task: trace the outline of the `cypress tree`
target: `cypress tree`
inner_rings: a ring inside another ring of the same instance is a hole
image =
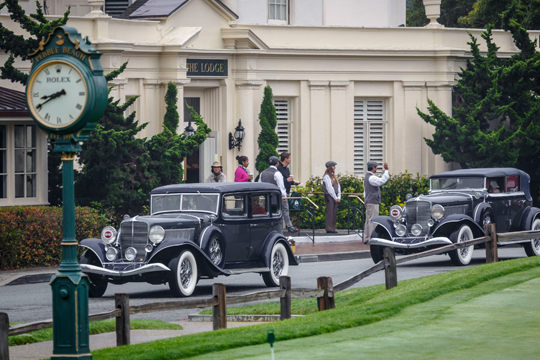
[[[179,121],[179,117],[176,104],[178,91],[176,86],[172,82],[168,82],[167,91],[165,97],[166,109],[166,113],[164,119],[163,126],[167,128],[175,134],[178,127]]]
[[[264,95],[259,116],[259,122],[261,127],[261,131],[258,138],[259,153],[256,158],[256,165],[255,163],[256,170],[260,173],[269,167],[269,158],[272,156],[278,156],[276,149],[279,144],[279,139],[277,133],[274,131],[277,124],[277,119],[275,107],[273,103],[273,96],[271,86],[266,86],[264,90]]]

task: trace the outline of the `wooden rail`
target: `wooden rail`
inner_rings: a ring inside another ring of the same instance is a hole
[[[317,289],[291,289],[291,277],[285,276],[280,277],[280,289],[240,295],[226,295],[226,287],[222,284],[213,284],[212,297],[204,299],[184,299],[176,301],[162,302],[133,306],[129,306],[129,294],[115,294],[115,310],[89,315],[90,322],[116,318],[117,345],[130,344],[130,329],[129,322],[130,314],[144,313],[184,309],[212,307],[214,330],[226,328],[226,306],[231,305],[259,301],[280,299],[281,309],[281,320],[289,319],[291,315],[291,299],[317,298],[317,305],[320,311],[335,308],[334,294],[349,288],[363,279],[379,271],[385,270],[386,285],[387,289],[397,286],[397,265],[410,261],[486,242],[486,262],[494,262],[498,261],[497,250],[497,241],[501,243],[521,242],[533,239],[540,238],[540,230],[498,234],[494,224],[486,224],[485,229],[486,236],[406,256],[395,258],[394,249],[385,248],[383,260],[365,270],[334,286],[330,277],[321,277],[317,279]],[[9,360],[8,336],[12,336],[52,327],[52,320],[47,320],[9,326],[8,314],[0,313],[0,360]]]

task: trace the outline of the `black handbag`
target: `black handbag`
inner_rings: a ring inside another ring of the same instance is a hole
[[[289,196],[291,197],[288,201],[289,208],[289,212],[297,212],[304,211],[304,207],[303,203],[301,199],[299,199],[300,195],[295,191]]]

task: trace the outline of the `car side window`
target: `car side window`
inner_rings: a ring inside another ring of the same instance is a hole
[[[519,177],[517,176],[510,176],[506,178],[506,192],[518,192],[519,190]]]
[[[505,192],[504,181],[505,179],[502,177],[498,178],[488,178],[486,183],[487,187],[489,193],[501,193]]]
[[[251,203],[252,215],[255,217],[264,216],[268,215],[267,197],[266,194],[252,194],[251,197]]]
[[[276,193],[272,193],[271,195],[270,193],[270,200],[271,212],[273,216],[276,216],[281,214],[281,205],[279,201],[279,197]]]
[[[225,218],[235,218],[246,217],[247,215],[246,199],[246,195],[240,194],[236,194],[234,195],[224,195],[222,205],[222,216]]]

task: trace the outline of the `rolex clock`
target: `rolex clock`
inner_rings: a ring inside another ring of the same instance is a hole
[[[30,55],[32,62],[32,69],[28,79],[26,90],[27,105],[32,117],[41,129],[48,133],[50,139],[71,140],[75,142],[87,140],[90,133],[104,113],[107,102],[107,84],[99,60],[101,54],[92,48],[89,40],[83,40],[75,28],[63,26],[54,29],[47,39],[42,39],[38,50]]]

